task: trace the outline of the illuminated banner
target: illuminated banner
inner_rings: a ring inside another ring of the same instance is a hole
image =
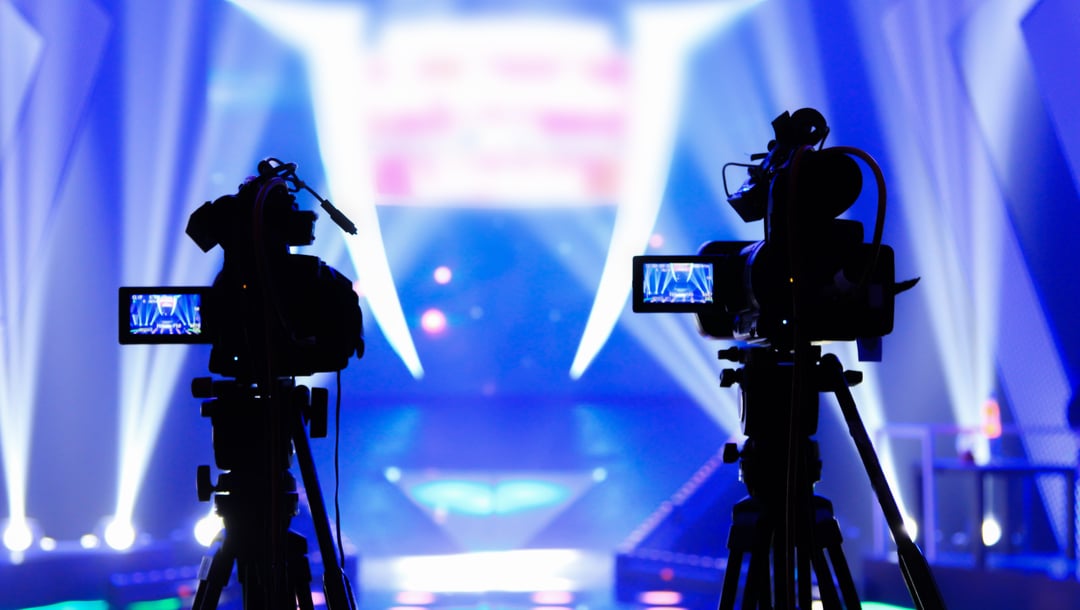
[[[379,204],[493,206],[561,206],[615,204],[627,111],[627,67],[624,57],[604,28],[564,21],[545,23],[474,19],[445,24],[401,24],[389,26],[372,50],[369,75],[370,150],[374,168],[376,199]]]

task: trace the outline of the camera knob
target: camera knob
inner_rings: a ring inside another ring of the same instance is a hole
[[[863,375],[861,371],[848,370],[843,373],[845,381],[848,387],[852,387],[857,385],[861,383],[863,379]]]
[[[721,371],[720,380],[720,387],[727,388],[742,382],[743,376],[741,369],[725,369]]]
[[[740,457],[740,451],[738,447],[735,443],[728,443],[724,445],[722,456],[723,462],[729,464],[736,463]]]

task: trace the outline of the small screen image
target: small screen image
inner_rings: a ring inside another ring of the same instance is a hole
[[[715,306],[714,285],[715,270],[719,262],[719,257],[680,255],[668,256],[656,255],[634,256],[633,263],[633,311],[642,313],[655,312],[712,312]]]
[[[699,304],[711,304],[713,300],[713,264],[705,262],[662,262],[660,263],[646,263],[644,267],[643,302],[651,304],[670,303]]]
[[[120,288],[120,343],[207,343],[202,309],[204,304],[205,288]]]

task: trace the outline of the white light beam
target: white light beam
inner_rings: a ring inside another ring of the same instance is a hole
[[[407,323],[390,269],[375,207],[371,161],[365,147],[367,140],[365,89],[365,14],[361,8],[350,4],[314,4],[280,0],[229,0],[251,15],[269,30],[302,52],[307,65],[322,158],[335,204],[357,224],[358,235],[346,243],[363,295],[371,306],[372,313],[392,346],[415,379],[423,376],[423,369]]]
[[[670,161],[677,116],[683,91],[684,64],[688,53],[705,37],[759,1],[747,0],[742,2],[712,3],[685,3],[631,7],[628,17],[631,41],[630,58],[630,108],[625,158],[622,167],[616,217],[611,243],[592,309],[570,369],[570,377],[580,378],[604,345],[620,315],[631,289],[631,258],[645,251],[663,198]]]

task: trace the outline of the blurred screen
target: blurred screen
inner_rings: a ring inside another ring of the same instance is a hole
[[[372,50],[367,77],[374,95],[370,98],[370,143],[377,201],[381,204],[495,206],[499,207],[615,204],[622,156],[628,77],[624,53],[603,24],[569,17],[548,19],[504,17],[388,22]]]
[[[120,343],[208,343],[203,321],[204,288],[120,288]]]

